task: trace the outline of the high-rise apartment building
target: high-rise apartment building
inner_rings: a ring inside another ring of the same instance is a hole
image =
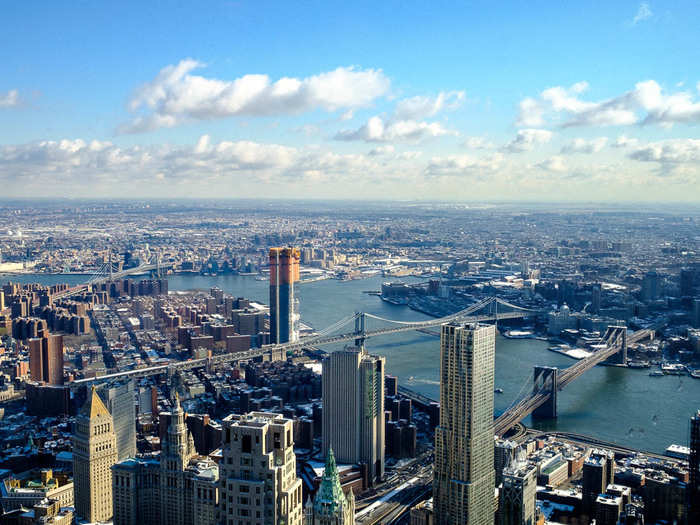
[[[28,340],[30,375],[32,380],[53,385],[63,385],[63,335],[46,335]]]
[[[141,459],[129,458],[113,466],[114,525],[187,525],[195,523],[199,525],[215,525],[217,521],[218,490],[219,468],[211,458],[197,455],[192,436],[187,430],[184,412],[176,395],[173,408],[168,416],[168,426],[161,447],[160,457]]]
[[[73,440],[74,501],[77,515],[90,522],[105,521],[111,520],[113,515],[112,486],[112,466],[117,462],[117,450],[112,417],[94,387],[76,419]]]
[[[495,483],[494,460],[494,431],[493,420],[494,400],[495,326],[484,326],[473,324],[448,323],[443,325],[441,330],[440,423],[435,432],[435,458],[433,487],[435,522],[439,525],[492,525],[494,521],[494,489]]]
[[[308,500],[304,509],[304,525],[354,525],[355,500],[353,490],[349,490],[347,495],[343,492],[332,448],[327,453],[324,472],[321,483],[313,501]]]
[[[503,472],[503,483],[499,492],[498,525],[536,525],[536,499],[537,477],[537,467],[524,460],[521,451],[520,456],[510,464]]]
[[[271,248],[269,252],[270,280],[270,343],[277,343],[293,342],[298,339],[298,330],[299,316],[297,310],[297,303],[294,293],[294,283],[299,281],[300,271],[300,250],[296,248]]]
[[[323,360],[322,373],[323,418],[322,425],[323,449],[326,454],[332,448],[336,457],[341,463],[366,464],[370,485],[384,476],[385,443],[384,382],[385,358],[368,354],[362,346],[332,352]]]
[[[303,525],[302,482],[296,475],[296,458],[293,448],[293,421],[274,413],[252,412],[245,415],[231,415],[223,419],[222,458],[219,467],[220,523],[224,525],[261,525],[283,523],[287,525]]]
[[[688,523],[700,523],[700,410],[690,419],[690,433],[689,446],[690,450],[689,461],[689,481],[687,487],[688,508],[687,509]]]

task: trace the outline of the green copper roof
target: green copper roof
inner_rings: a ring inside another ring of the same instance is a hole
[[[332,449],[329,449],[326,460],[325,468],[323,477],[314,501],[314,509],[317,514],[328,515],[333,515],[346,505],[347,501],[342,489],[334,456]]]

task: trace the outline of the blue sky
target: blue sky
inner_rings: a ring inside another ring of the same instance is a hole
[[[700,7],[696,2],[341,2],[26,2],[5,6],[0,21],[0,178],[10,195],[113,196],[117,195],[360,198],[499,200],[700,200],[700,139],[700,52],[696,28]]]

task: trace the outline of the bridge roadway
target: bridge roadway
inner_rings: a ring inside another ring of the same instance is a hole
[[[595,352],[590,356],[565,369],[558,375],[557,384],[557,390],[562,389],[585,372],[608,359],[618,352],[623,344],[621,332],[617,332],[609,342],[607,348]],[[536,391],[509,409],[495,420],[495,433],[500,436],[549,400],[551,395],[549,391]],[[654,331],[649,329],[637,331],[627,336],[627,344],[636,342],[653,335]]]
[[[87,283],[75,286],[52,296],[53,300],[63,299],[80,293],[87,290],[91,284],[99,284],[113,280],[119,280],[130,275],[146,273],[146,272],[160,268],[166,268],[174,265],[175,263],[170,262],[164,263],[152,263],[141,265],[137,267],[110,274],[106,274],[97,278],[91,280]]]
[[[313,344],[315,346],[353,341],[359,338],[367,339],[368,338],[415,330],[423,331],[427,328],[447,322],[443,319],[436,319],[413,324],[408,324],[396,327],[366,331],[363,335],[354,332],[328,336],[314,336],[306,337],[297,342],[274,345],[269,345],[241,352],[221,354],[208,358],[195,359],[124,371],[92,378],[81,379],[73,381],[70,385],[79,386],[118,378],[129,377],[140,378],[170,372],[199,368],[207,366],[213,368],[224,363],[249,360],[267,355],[271,355],[301,349]],[[532,311],[523,311],[471,316],[459,318],[465,322],[476,322],[515,318],[532,315]]]

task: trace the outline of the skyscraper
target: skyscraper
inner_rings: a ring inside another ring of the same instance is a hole
[[[435,457],[433,491],[436,523],[440,525],[492,525],[494,521],[494,430],[493,421],[494,397],[495,326],[482,326],[475,324],[461,325],[457,323],[442,324],[441,337],[440,423],[435,432]]]
[[[685,297],[692,296],[694,291],[695,275],[695,270],[693,269],[686,268],[680,270],[679,277],[679,285],[680,293],[681,297]]]
[[[517,458],[503,471],[503,485],[499,492],[498,525],[536,525],[536,506],[537,466],[528,463],[524,458],[524,454],[520,451]]]
[[[168,427],[162,443],[160,458],[130,458],[113,465],[114,525],[187,525],[195,523],[199,525],[214,525],[217,521],[219,468],[211,458],[197,455],[192,436],[186,428],[185,414],[176,396],[173,408],[168,415]]]
[[[660,278],[656,271],[648,271],[643,278],[641,290],[641,300],[647,302],[655,300],[659,298]]]
[[[133,381],[131,378],[123,381],[109,384],[99,389],[100,394],[112,416],[117,447],[118,462],[130,457],[135,457],[137,452],[136,441],[136,426],[135,395]]]
[[[271,248],[269,252],[270,274],[270,343],[277,343],[292,342],[298,340],[298,323],[299,319],[294,292],[294,283],[299,280],[299,270],[300,252],[298,248]]]
[[[595,314],[600,313],[601,306],[602,290],[602,283],[593,283],[591,291],[591,312]]]
[[[245,415],[231,415],[223,419],[222,459],[220,463],[220,522],[231,525],[243,522],[258,525],[270,523],[292,525],[303,525],[302,482],[296,475],[296,458],[293,448],[293,421],[273,413],[253,412]]]
[[[76,513],[89,522],[104,521],[110,520],[113,516],[112,485],[112,467],[117,461],[117,450],[112,417],[93,386],[89,397],[76,419],[73,440],[73,456],[74,496]]]
[[[342,489],[332,448],[328,450],[326,462],[322,480],[313,502],[308,501],[304,510],[304,525],[354,525],[355,499],[351,488],[345,496]]]
[[[363,463],[367,465],[370,484],[384,476],[385,439],[384,386],[385,357],[368,355],[363,346],[359,346],[333,352],[323,360],[322,370],[323,424],[323,441],[325,454],[332,448],[338,460],[345,463]]]
[[[53,385],[63,385],[63,335],[49,335],[45,334],[44,336],[28,340],[30,359],[29,358],[30,373],[32,380]]]
[[[690,421],[690,433],[689,446],[690,450],[689,463],[689,481],[687,488],[688,507],[687,509],[688,523],[700,523],[700,411],[699,409]]]
[[[178,395],[175,393],[175,400],[165,438],[161,448],[160,475],[160,496],[161,522],[171,525],[185,525],[189,523],[188,519],[191,515],[185,507],[186,498],[182,495],[187,487],[182,474],[189,465],[190,460],[196,453],[192,436],[187,430],[184,411],[180,404]]]

